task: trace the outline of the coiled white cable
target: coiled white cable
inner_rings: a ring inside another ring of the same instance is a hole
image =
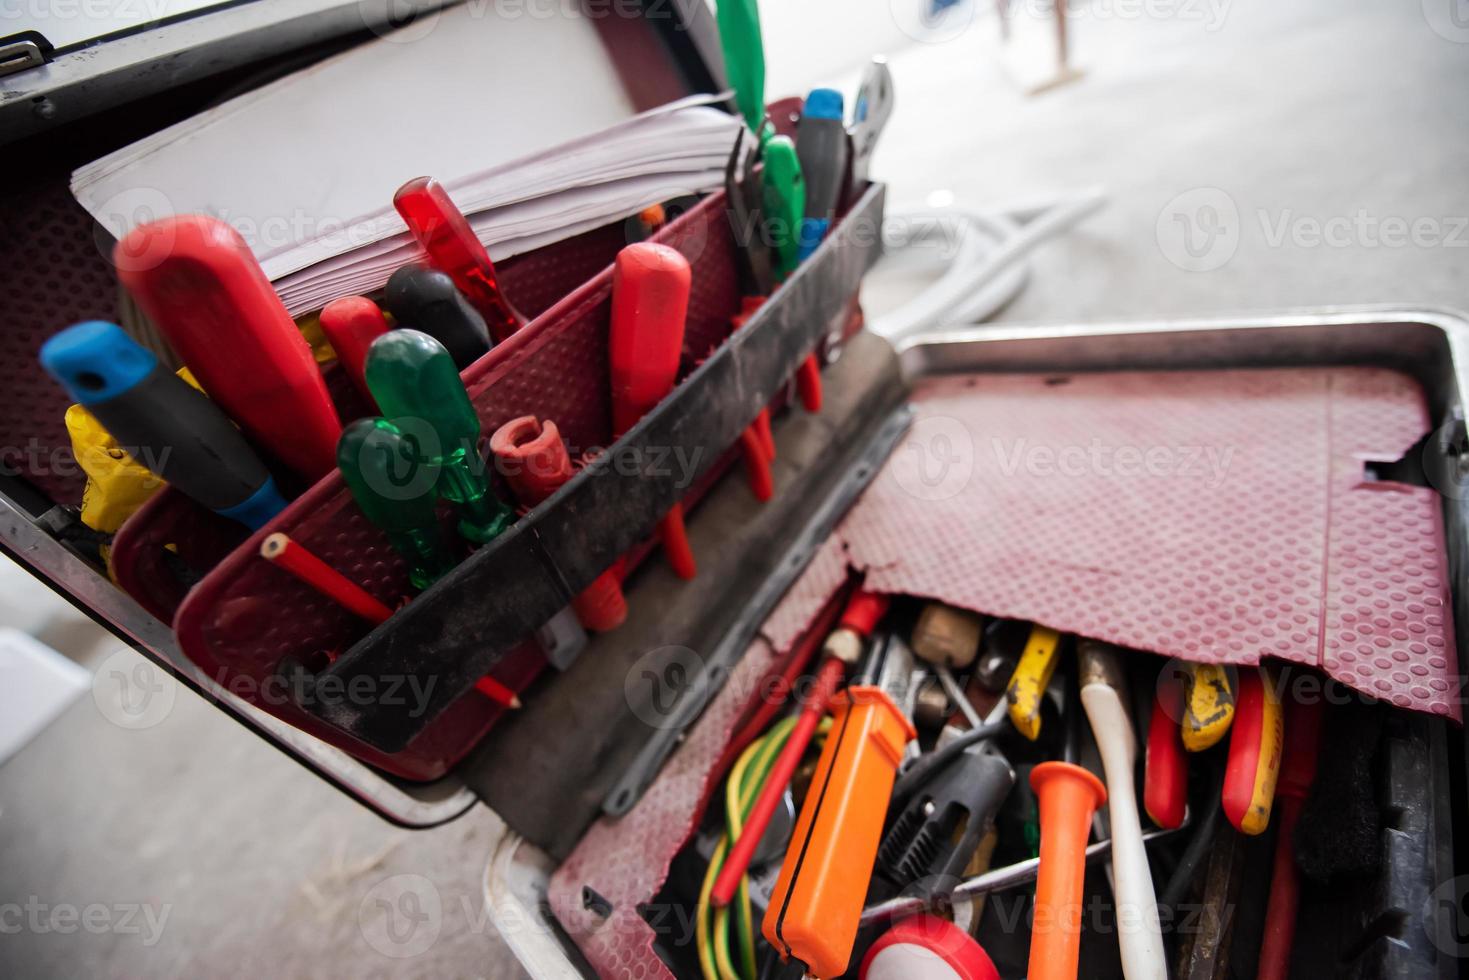
[[[869,322],[869,329],[894,343],[906,337],[934,328],[981,323],[1011,301],[1026,284],[1029,269],[1020,261],[1042,243],[1063,232],[1098,210],[1106,200],[1101,188],[1093,188],[1045,202],[991,214],[955,208],[900,211],[889,216],[890,227],[906,230],[902,240],[888,239],[887,252],[929,250],[949,263],[937,280],[901,306]]]

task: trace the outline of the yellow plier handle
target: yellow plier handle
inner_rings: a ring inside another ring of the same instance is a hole
[[[1060,636],[1055,630],[1033,624],[1025,647],[1006,690],[1009,715],[1015,728],[1032,742],[1038,738],[1041,726],[1041,704],[1056,667]]]
[[[1218,664],[1189,664],[1183,676],[1186,687],[1184,713],[1180,727],[1182,742],[1188,751],[1197,752],[1206,750],[1217,744],[1230,729],[1236,711],[1236,686],[1226,666]]]

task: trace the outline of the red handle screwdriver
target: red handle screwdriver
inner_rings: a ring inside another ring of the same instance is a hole
[[[313,480],[333,470],[341,427],[312,352],[241,237],[226,223],[204,215],[169,217],[137,227],[114,248],[119,279],[168,340],[211,398],[262,447],[303,476]]]
[[[1276,841],[1271,886],[1265,918],[1265,929],[1261,944],[1257,980],[1287,980],[1299,903],[1300,881],[1294,857],[1295,829],[1316,774],[1324,706],[1318,699],[1307,702],[1291,701],[1286,708],[1286,728],[1289,734],[1276,790],[1280,803],[1280,817]]]
[[[492,261],[463,214],[454,204],[441,184],[431,177],[419,177],[405,183],[394,195],[394,205],[416,239],[428,254],[432,264],[451,277],[458,288],[484,319],[496,344],[505,340],[522,326],[523,319],[501,292]]]
[[[691,285],[691,268],[681,253],[666,245],[644,242],[623,247],[614,264],[609,348],[611,371],[613,438],[620,438],[674,388],[680,360]],[[685,579],[693,579],[697,569],[685,530],[681,503],[675,503],[661,522],[660,533],[664,551],[676,574]]]
[[[350,296],[337,299],[327,304],[320,313],[319,319],[323,332],[358,391],[375,407],[376,403],[366,382],[364,371],[368,348],[375,339],[388,331],[387,321],[378,305],[369,298],[358,296]]]

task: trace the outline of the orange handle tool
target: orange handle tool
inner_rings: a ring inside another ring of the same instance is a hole
[[[1165,829],[1175,829],[1181,826],[1185,815],[1187,783],[1187,759],[1180,732],[1180,725],[1184,704],[1183,682],[1171,665],[1165,667],[1157,682],[1154,704],[1147,739],[1145,760],[1144,805],[1149,818],[1158,826]]]
[[[1293,701],[1287,707],[1287,724],[1290,734],[1277,786],[1277,794],[1281,800],[1271,886],[1266,913],[1256,980],[1287,980],[1299,900],[1299,873],[1294,860],[1294,833],[1305,801],[1315,777],[1320,743],[1323,706],[1319,699],[1308,703]]]
[[[241,236],[225,222],[200,214],[164,218],[137,227],[115,246],[114,259],[120,281],[162,333],[208,394],[255,442],[305,478],[314,480],[336,469],[336,446],[342,428],[311,350]]]
[[[731,901],[775,810],[807,749],[812,736],[848,666],[855,664],[860,657],[863,643],[889,608],[890,600],[887,595],[869,592],[859,588],[853,594],[844,608],[835,631],[828,636],[823,648],[825,657],[817,672],[815,684],[787,741],[778,755],[742,829],[712,888],[711,901],[717,907],[723,907]]]
[[[1106,790],[1101,780],[1084,768],[1070,763],[1051,761],[1036,766],[1031,772],[1031,786],[1037,797],[1040,830],[1039,863],[1027,980],[1075,980],[1078,970],[1087,842],[1094,812],[1106,802]]]
[[[906,745],[916,734],[911,724],[888,695],[878,686],[862,685],[847,688],[832,699],[833,724],[819,760],[762,925],[763,934],[783,959],[799,959],[811,975],[824,980],[842,975],[848,968],[895,778]]]
[[[1278,693],[1263,667],[1254,669],[1244,668],[1240,670],[1234,723],[1232,728],[1222,792],[1222,805],[1226,816],[1234,827],[1244,834],[1255,835],[1263,833],[1268,825],[1282,758],[1284,734],[1283,712]]]
[[[732,900],[747,871],[755,851],[806,750],[830,700],[845,674],[845,663],[831,656],[822,662],[817,672],[815,683],[780,754],[773,764],[766,782],[740,835],[715,881],[710,897],[714,907],[724,907]]]
[[[681,253],[666,245],[641,241],[621,249],[614,262],[609,350],[611,371],[613,438],[620,438],[674,388],[680,360],[691,285],[691,268]],[[680,578],[693,579],[697,568],[686,535],[681,504],[676,502],[662,520],[660,533],[666,557]]]

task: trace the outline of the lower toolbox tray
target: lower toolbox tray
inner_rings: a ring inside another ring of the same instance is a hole
[[[1463,438],[1462,389],[1465,365],[1454,358],[1469,338],[1469,323],[1449,312],[1371,309],[1167,323],[1050,327],[979,327],[929,335],[905,344],[899,355],[906,383],[946,372],[1014,373],[1343,366],[1389,367],[1410,375],[1421,387],[1434,428],[1424,448],[1421,477],[1440,491],[1454,619],[1465,601],[1465,497],[1454,478]],[[1373,769],[1382,816],[1380,873],[1346,893],[1311,897],[1302,911],[1298,950],[1318,951],[1334,976],[1447,976],[1454,972],[1453,894],[1457,862],[1450,827],[1465,817],[1463,729],[1441,717],[1390,711],[1381,756]],[[500,846],[487,883],[492,913],[513,908],[528,896],[535,896],[546,931],[516,929],[510,941],[536,976],[564,975],[581,956],[566,956],[566,939],[546,912],[548,873],[557,860],[512,831]],[[518,819],[515,800],[496,801],[508,824],[563,854],[567,830]],[[667,968],[665,961],[641,961],[652,976]],[[1463,663],[1464,634],[1458,630],[1455,666]],[[1403,470],[1383,478],[1410,481],[1414,475]],[[577,911],[557,908],[563,924]],[[588,694],[622,699],[623,691]],[[510,915],[533,914],[534,908],[522,907]]]

